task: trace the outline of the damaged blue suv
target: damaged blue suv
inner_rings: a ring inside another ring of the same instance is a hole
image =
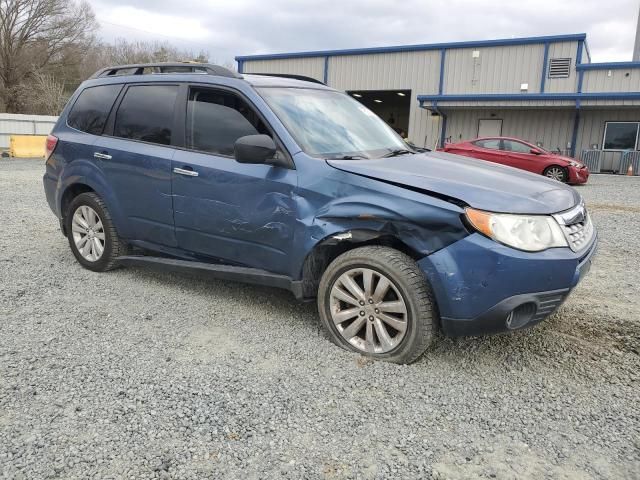
[[[377,116],[349,96],[307,79],[273,75],[242,75],[211,64],[156,64],[113,67],[99,71],[74,93],[48,140],[44,187],[48,201],[79,264],[96,272],[131,264],[207,272],[217,277],[290,289],[298,299],[316,299],[321,320],[331,340],[342,347],[376,358],[399,363],[413,362],[427,348],[439,328],[446,335],[474,335],[521,329],[542,321],[559,306],[588,270],[598,237],[580,195],[571,187],[524,171],[445,153],[419,152],[405,142]]]

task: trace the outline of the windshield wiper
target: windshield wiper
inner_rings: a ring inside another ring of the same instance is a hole
[[[411,150],[405,149],[393,149],[395,150],[391,150],[388,154],[383,155],[382,159],[383,158],[395,157],[398,156],[408,154],[414,154],[415,152]]]
[[[329,160],[348,160],[363,159],[367,159],[369,158],[362,155],[342,155],[344,156],[336,157],[331,157],[326,159]]]

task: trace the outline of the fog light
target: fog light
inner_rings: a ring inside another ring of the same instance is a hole
[[[532,320],[536,313],[537,309],[537,305],[533,302],[529,302],[521,305],[516,308],[509,313],[506,320],[506,324],[507,328],[512,329],[516,329],[520,328],[524,326]]]

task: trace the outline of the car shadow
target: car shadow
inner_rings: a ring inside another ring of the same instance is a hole
[[[316,335],[321,328],[315,301],[303,302],[296,300],[292,293],[282,289],[266,286],[248,284],[218,279],[207,273],[198,274],[175,271],[160,272],[156,270],[135,266],[118,270],[119,274],[127,275],[134,279],[166,288],[174,286],[178,290],[188,289],[189,293],[198,296],[209,297],[214,290],[217,296],[226,299],[233,306],[258,299],[263,299],[271,314],[283,319],[291,319],[302,324],[303,328],[308,328],[310,334]],[[414,365],[419,365],[439,361],[480,365],[493,364],[502,368],[503,366],[521,368],[533,358],[539,357],[538,352],[541,342],[545,342],[545,336],[553,336],[553,327],[544,323],[533,328],[502,334],[472,337],[448,338],[437,331],[435,340],[425,353]]]

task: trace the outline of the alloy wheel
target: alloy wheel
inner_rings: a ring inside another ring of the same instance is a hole
[[[563,169],[559,167],[553,167],[549,169],[548,169],[546,173],[547,177],[558,181],[563,182],[564,180],[565,173]]]
[[[362,352],[379,354],[391,351],[401,343],[407,333],[408,323],[408,312],[406,303],[393,281],[378,271],[366,268],[355,268],[342,273],[333,284],[330,294],[330,313],[336,329],[345,340]]]
[[[105,245],[105,234],[102,222],[98,214],[90,207],[86,205],[80,205],[73,214],[71,227],[74,242],[77,249],[81,256],[87,261],[94,262],[100,259],[104,253]]]

